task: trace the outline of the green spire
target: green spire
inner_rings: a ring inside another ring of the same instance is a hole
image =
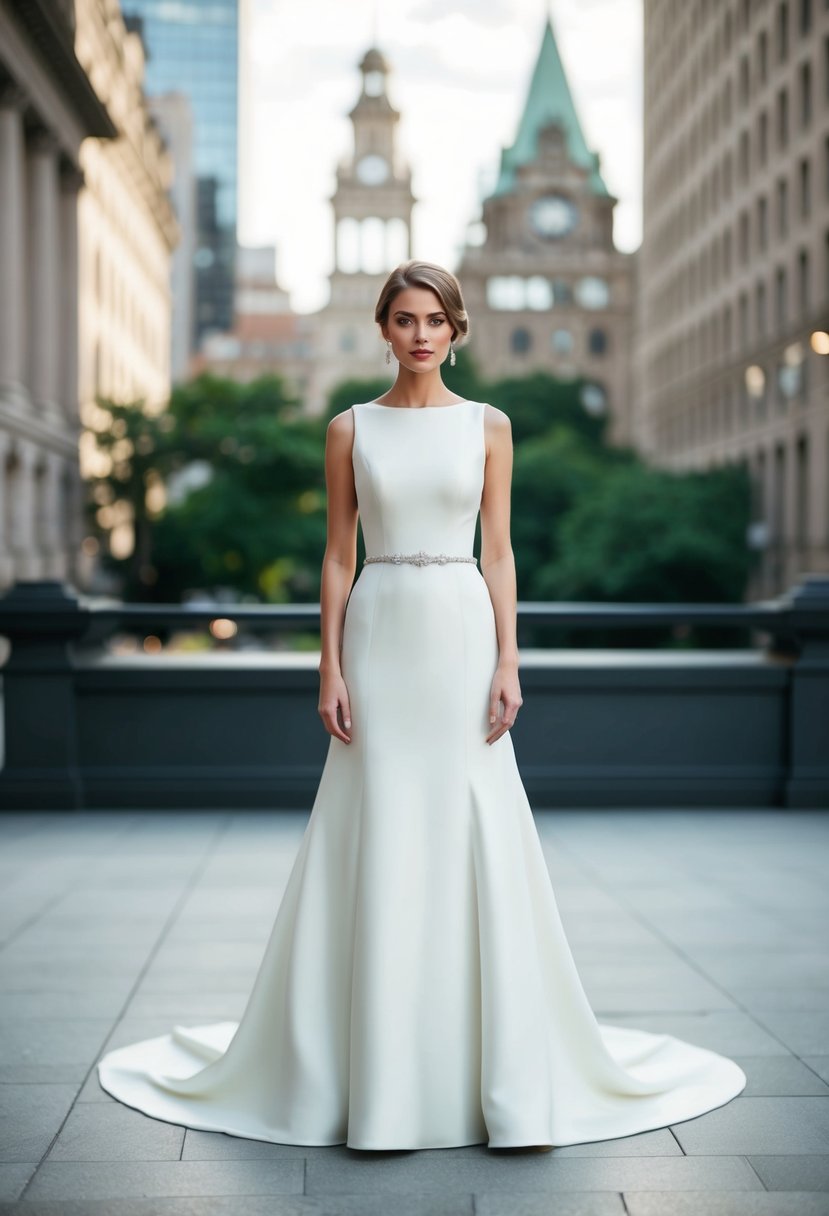
[[[599,173],[599,156],[589,150],[581,127],[558,50],[549,16],[546,21],[541,47],[531,81],[523,113],[515,140],[511,147],[502,150],[499,176],[494,195],[510,193],[515,184],[515,168],[535,160],[537,152],[537,137],[540,129],[555,120],[563,126],[568,154],[572,162],[582,166],[590,172],[589,182],[594,193],[607,196],[609,192]]]

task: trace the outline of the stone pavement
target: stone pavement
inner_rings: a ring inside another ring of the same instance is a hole
[[[638,1136],[533,1153],[472,1148],[378,1153],[272,1145],[155,1121],[111,1099],[98,1085],[94,1064],[108,1048],[168,1031],[173,1023],[240,1017],[308,816],[299,812],[85,812],[0,814],[0,1215],[131,1216],[542,1216],[825,1216],[829,1213],[829,813],[774,811],[620,811],[540,811],[536,817],[567,934],[592,1005],[601,1020],[672,1033],[736,1058],[749,1076],[748,1089],[729,1104],[700,1117]]]

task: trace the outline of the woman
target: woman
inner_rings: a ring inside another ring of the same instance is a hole
[[[331,739],[316,798],[242,1021],[187,1028],[110,1052],[98,1064],[101,1086],[124,1103],[172,1123],[274,1142],[374,1150],[463,1146],[544,1148],[629,1135],[697,1116],[734,1098],[747,1082],[736,1062],[671,1036],[598,1023],[589,1005],[567,942],[509,733],[521,703],[515,621],[515,572],[509,532],[512,449],[509,419],[489,404],[459,398],[444,386],[439,368],[469,330],[459,284],[451,273],[431,263],[410,260],[388,276],[374,315],[399,370],[394,385],[379,399],[354,405],[330,421],[327,436],[328,536],[322,572],[319,712]],[[357,517],[368,555],[355,583]],[[481,513],[480,569],[471,549]]]

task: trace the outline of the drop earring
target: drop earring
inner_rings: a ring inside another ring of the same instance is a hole
[[[390,340],[386,340],[387,344],[387,348],[386,353],[385,360],[387,364],[391,364],[391,344]]]
[[[450,366],[455,366],[456,360],[456,355],[454,347],[450,340]]]

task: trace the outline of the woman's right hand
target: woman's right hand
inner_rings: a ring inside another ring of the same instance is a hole
[[[351,729],[350,701],[347,688],[341,673],[328,673],[320,672],[321,681],[318,711],[328,733],[346,743],[350,743],[350,736],[344,732]],[[337,711],[340,711],[345,731],[340,724]]]

